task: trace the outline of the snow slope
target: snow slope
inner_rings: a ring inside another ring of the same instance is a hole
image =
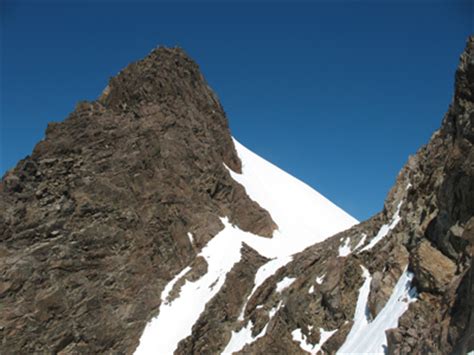
[[[279,227],[273,237],[272,249],[266,252],[276,256],[293,254],[302,250],[308,246],[323,240],[359,222],[309,186],[268,162],[246,148],[234,139],[235,146],[242,163],[242,175],[229,170],[233,178],[245,187],[247,194],[269,212]],[[291,238],[291,243],[287,240]]]
[[[367,305],[370,288],[371,276],[367,269],[363,268],[363,275],[365,280],[360,290],[354,318],[354,324],[344,343],[336,354],[372,353],[370,354],[384,354],[387,346],[385,331],[392,328],[396,328],[398,324],[398,320],[408,308],[409,303],[416,301],[416,289],[412,288],[411,283],[413,278],[413,274],[405,270],[399,279],[393,290],[392,294],[384,307],[379,313],[374,320],[370,321],[367,319],[368,309]]]
[[[292,260],[292,255],[306,248],[356,224],[356,220],[313,189],[250,151],[234,140],[237,152],[242,162],[242,175],[229,170],[233,178],[244,186],[249,196],[269,212],[279,227],[274,233],[273,238],[265,238],[242,231],[223,219],[225,228],[209,242],[200,254],[208,262],[208,272],[198,280],[192,282],[186,281],[180,292],[179,297],[171,302],[166,301],[167,296],[176,282],[185,275],[186,271],[179,273],[165,288],[162,294],[162,302],[158,316],[150,321],[141,338],[135,354],[171,354],[177,348],[179,341],[191,335],[192,327],[204,310],[206,305],[218,292],[224,283],[226,275],[241,258],[240,249],[244,242],[256,250],[262,255],[271,259],[257,271],[254,288],[249,298],[267,278],[275,274],[278,269]],[[236,351],[255,340],[250,333],[252,325],[250,321],[240,332],[233,332],[226,351]],[[278,284],[282,291],[291,284],[292,279],[284,279]],[[244,307],[240,318],[243,319]],[[264,336],[263,332],[257,336]]]

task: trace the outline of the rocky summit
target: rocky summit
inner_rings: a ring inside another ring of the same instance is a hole
[[[231,136],[223,108],[201,74],[197,65],[179,48],[157,48],[142,60],[131,64],[112,79],[98,100],[80,103],[64,122],[48,124],[45,139],[38,143],[31,154],[1,178],[0,193],[0,354],[223,354],[418,353],[465,354],[474,350],[474,83],[474,37],[470,37],[456,73],[454,98],[439,128],[424,147],[409,158],[388,195],[382,211],[370,219],[360,223],[311,188],[248,150]]]

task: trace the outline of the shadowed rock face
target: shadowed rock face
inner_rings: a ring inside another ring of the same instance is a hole
[[[247,197],[244,189],[231,178],[224,164],[238,173],[241,164],[233,145],[225,115],[214,93],[209,89],[196,64],[180,49],[158,48],[144,59],[129,66],[112,79],[100,99],[94,102],[81,102],[64,122],[48,124],[45,139],[34,148],[33,153],[2,178],[0,197],[0,330],[2,353],[63,352],[100,353],[106,351],[121,353],[132,353],[146,322],[158,311],[161,290],[174,275],[192,262],[203,246],[223,228],[219,217],[227,217],[243,230],[270,237],[276,226],[267,212]],[[192,242],[186,233],[192,233]]]
[[[184,280],[196,280],[207,272],[207,263],[196,254],[224,227],[218,218],[226,216],[241,229],[270,238],[276,226],[269,214],[247,196],[244,189],[231,178],[224,164],[238,173],[241,168],[221,105],[202,77],[197,66],[181,50],[159,48],[140,62],[133,63],[113,78],[99,100],[80,104],[65,122],[48,126],[45,140],[36,145],[34,152],[3,177],[0,202],[0,334],[4,353],[132,353],[148,320],[158,313],[162,288],[187,265],[191,269],[172,289],[168,297],[177,298]],[[251,295],[257,271],[267,260],[245,244],[241,251],[242,259],[228,272],[224,285],[209,302],[189,335],[177,345],[176,354],[213,354],[223,352],[233,333],[249,326],[255,339],[240,350],[245,354],[291,354],[306,353],[292,334],[298,328],[309,347],[320,342],[323,330],[336,330],[321,347],[324,352],[335,353],[343,344],[352,327],[359,290],[364,281],[361,266],[367,268],[372,278],[367,306],[367,318],[374,319],[383,310],[405,268],[412,272],[419,297],[400,318],[398,327],[387,331],[387,351],[392,354],[419,353],[462,353],[474,349],[474,273],[472,269],[474,253],[474,38],[470,38],[457,71],[454,98],[438,132],[404,166],[387,198],[383,211],[366,221],[296,254],[292,261],[262,283]],[[277,284],[287,277],[294,281],[286,288],[278,291]],[[392,226],[377,244],[374,238],[384,226]],[[352,252],[340,257],[339,249],[344,244]]]

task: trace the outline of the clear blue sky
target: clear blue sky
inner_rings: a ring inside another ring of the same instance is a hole
[[[251,149],[312,186],[358,219],[363,220],[381,209],[386,194],[407,157],[424,144],[439,125],[452,97],[454,72],[467,35],[473,32],[473,8],[469,0],[367,1],[261,2],[165,3],[101,1],[26,2],[1,0],[1,175],[19,160],[30,153],[36,142],[42,139],[48,121],[63,120],[79,100],[96,98],[113,75],[130,62],[141,58],[157,45],[181,46],[198,62],[205,76],[220,98],[227,113],[234,136]]]

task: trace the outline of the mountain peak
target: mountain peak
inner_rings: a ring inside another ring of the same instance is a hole
[[[199,67],[181,48],[158,47],[143,59],[132,63],[122,70],[114,77],[110,79],[106,92],[100,97],[100,101],[107,107],[117,110],[128,110],[142,106],[154,104],[179,105],[192,105],[209,111],[221,109],[215,94],[211,91],[200,72]]]
[[[136,347],[145,323],[160,303],[160,293],[167,282],[184,267],[193,264],[197,255],[223,227],[221,217],[243,230],[269,238],[277,227],[268,212],[248,197],[244,188],[232,179],[226,166],[236,172],[241,172],[241,164],[231,137],[226,116],[215,96],[201,75],[198,66],[179,49],[158,48],[142,60],[131,64],[110,80],[108,89],[98,101],[80,103],[65,121],[48,125],[45,138],[36,145],[33,152],[5,175],[0,186],[0,254],[2,311],[0,317],[2,352],[74,352],[101,353],[113,350],[129,353]],[[48,327],[39,334],[31,330],[34,324],[48,322]],[[25,309],[32,317],[15,317],[20,308]],[[104,322],[112,326],[106,332],[101,331]],[[19,299],[29,300],[20,305]]]

